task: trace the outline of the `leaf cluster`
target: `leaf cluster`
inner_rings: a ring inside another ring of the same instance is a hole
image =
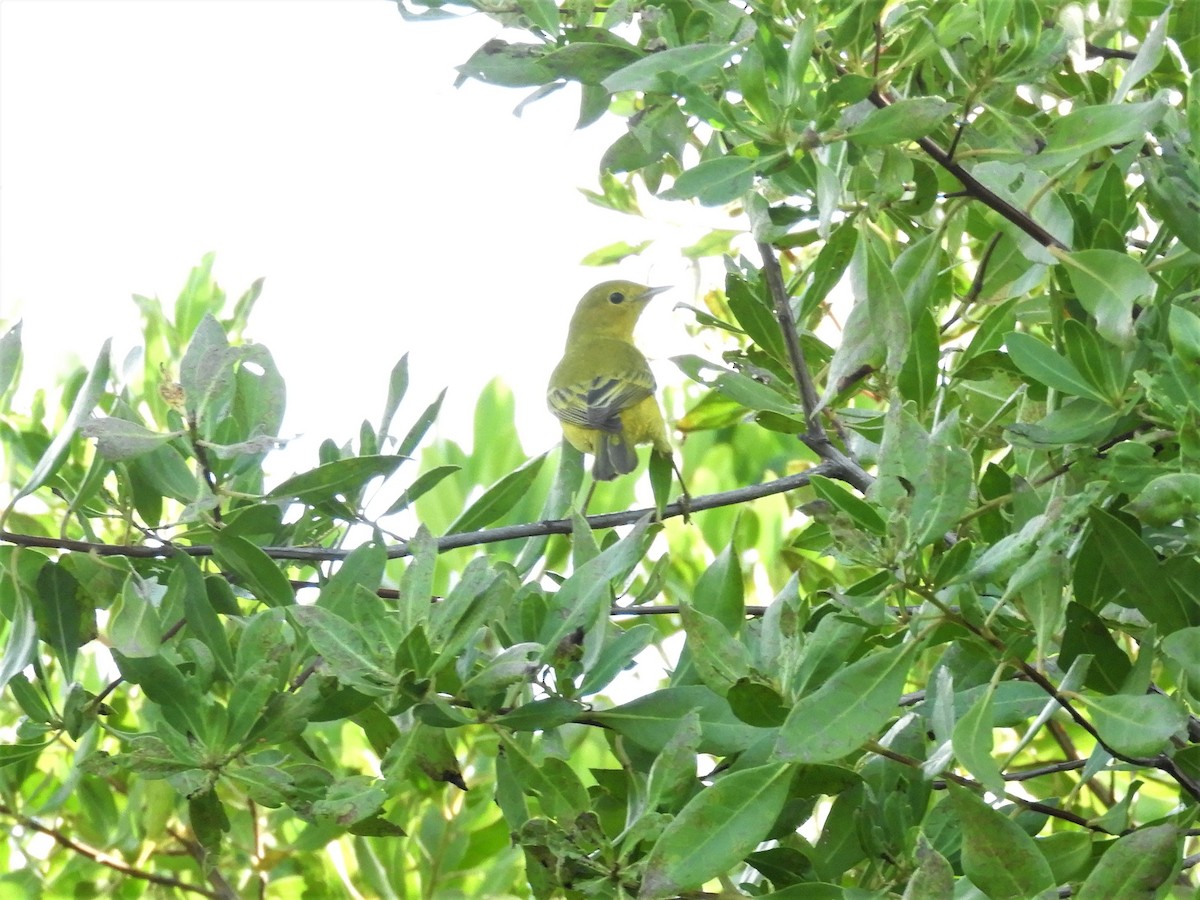
[[[694,526],[647,515],[578,516],[583,461],[570,448],[528,459],[512,426],[512,398],[497,384],[480,396],[472,449],[427,437],[442,402],[407,406],[407,360],[392,370],[386,407],[348,442],[325,441],[313,466],[279,480],[266,475],[284,407],[284,382],[265,346],[243,339],[257,284],[221,319],[225,299],[204,260],[168,314],[145,297],[142,358],[114,367],[106,345],[93,366],[14,412],[20,330],[0,337],[0,437],[10,491],[0,549],[0,815],[12,823],[3,887],[24,892],[262,894],[425,895],[895,897],[1190,897],[1200,792],[1200,412],[1200,247],[1197,243],[1200,5],[1153,0],[1088,6],[1039,0],[906,3],[514,0],[399,4],[412,19],[477,8],[509,29],[460,66],[461,77],[546,92],[579,84],[581,125],[618,114],[629,128],[604,156],[594,202],[637,215],[639,192],[739,214],[684,254],[723,256],[726,280],[695,307],[696,321],[725,351],[675,360],[687,379],[683,458]],[[629,481],[595,497],[607,509],[633,505]],[[638,246],[597,250],[596,261],[616,261]]]

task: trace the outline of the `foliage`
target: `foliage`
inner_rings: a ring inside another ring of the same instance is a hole
[[[460,67],[463,77],[546,92],[579,83],[582,124],[620,114],[629,129],[605,154],[594,202],[637,215],[639,192],[740,211],[746,232],[718,231],[685,252],[725,255],[726,281],[697,311],[697,326],[725,335],[724,356],[676,360],[695,386],[680,427],[694,523],[641,511],[582,518],[574,509],[584,476],[577,453],[525,458],[502,387],[481,396],[473,450],[425,439],[441,403],[409,405],[405,360],[393,370],[387,406],[351,443],[326,442],[311,469],[269,479],[285,385],[266,347],[242,339],[257,284],[228,317],[208,259],[192,273],[171,314],[141,297],[146,346],[139,365],[112,366],[106,344],[93,367],[12,410],[22,347],[15,327],[0,340],[0,438],[10,492],[0,548],[0,803],[5,896],[190,893],[212,896],[671,896],[880,897],[1191,896],[1200,779],[1200,467],[1200,243],[1199,4],[1035,0],[791,2],[402,2],[412,19],[480,8],[523,39],[490,41]],[[594,509],[632,506],[630,479],[596,494]],[[657,649],[670,663],[661,684],[651,670]]]

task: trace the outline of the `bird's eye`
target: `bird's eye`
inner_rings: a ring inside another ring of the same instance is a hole
[[[621,304],[625,299],[625,295],[619,291],[614,291],[608,297],[609,301],[614,304]]]

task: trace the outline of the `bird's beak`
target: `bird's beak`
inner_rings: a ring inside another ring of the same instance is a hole
[[[667,286],[648,287],[640,299],[647,301],[655,296],[671,289],[673,286]]]

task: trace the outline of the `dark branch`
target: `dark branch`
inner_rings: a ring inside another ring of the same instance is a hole
[[[863,471],[841,453],[836,458],[819,464],[811,469],[772,481],[689,499],[686,510],[681,502],[669,504],[663,510],[662,519],[741,503],[797,489],[808,484],[812,475],[821,475],[858,486]],[[0,543],[92,553],[102,556],[123,556],[133,558],[166,558],[179,554],[195,557],[213,556],[211,545],[179,546],[154,546],[111,544],[23,534],[0,530]],[[447,535],[436,540],[439,551],[552,534],[570,534],[573,528],[571,519],[557,519]],[[341,561],[351,554],[352,550],[315,547],[262,547],[262,551],[272,559],[302,562]],[[589,516],[586,520],[593,529],[605,529],[632,524],[647,515],[656,515],[654,509],[637,509],[621,512]],[[409,556],[408,543],[401,542],[388,548],[389,559]]]
[[[934,141],[926,136],[915,140],[925,152],[962,184],[967,194],[993,210],[1044,246],[1057,248],[1065,251],[1070,249],[1024,211],[1016,207],[984,185]],[[873,90],[867,98],[880,109],[892,104],[879,90]]]
[[[859,490],[865,492],[874,479],[853,459],[837,448],[830,439],[818,417],[819,398],[801,347],[797,328],[776,255],[773,248],[765,242],[757,242],[763,265],[763,269],[771,295],[775,312],[788,352],[790,363],[804,409],[806,432],[800,436],[803,443],[827,463],[835,465],[842,473],[839,477]]]
[[[1005,799],[1022,807],[1039,812],[1051,817],[1061,819],[1095,832],[1108,833],[1080,816],[1063,809],[1027,799],[1016,795],[1005,794]],[[868,751],[919,771],[922,769],[922,762],[912,758],[869,740],[865,746]],[[949,771],[940,774],[940,780],[933,781],[931,785],[934,789],[945,789],[947,781],[983,794],[983,786],[971,779]]]
[[[773,248],[761,240],[757,245],[762,261],[765,278],[772,297],[774,309],[789,356],[791,366],[804,409],[806,430],[805,441],[824,437],[824,430],[817,416],[819,397],[807,365],[799,339],[796,325],[778,261]]]
[[[0,814],[8,816],[25,828],[50,837],[59,845],[96,863],[107,867],[124,875],[167,887],[220,900],[225,896],[222,892],[212,890],[171,877],[147,871],[128,864],[124,860],[76,840],[34,819],[21,815],[4,804],[0,804]]]

